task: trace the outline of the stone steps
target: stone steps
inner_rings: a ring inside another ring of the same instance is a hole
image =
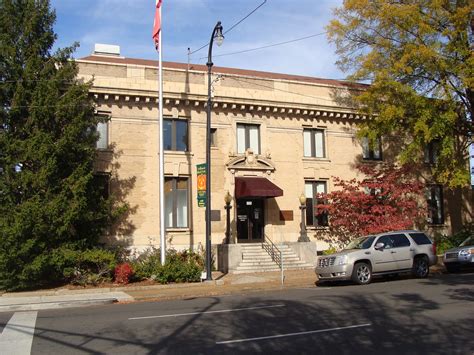
[[[242,260],[233,273],[245,273],[256,272],[275,271],[279,271],[280,269],[279,265],[274,261],[265,249],[263,249],[261,244],[242,245]],[[281,251],[283,262],[283,266],[284,270],[291,270],[310,269],[314,266],[301,260],[300,259],[297,254],[287,245],[280,245],[276,247]]]
[[[234,271],[232,272],[235,274],[248,273],[267,272],[271,272],[280,271],[280,269],[275,263],[275,266],[262,266],[257,269],[254,267],[240,267],[240,266]],[[284,271],[289,270],[306,270],[314,268],[311,266],[306,265],[304,266],[296,266],[288,268],[287,269],[284,265]]]

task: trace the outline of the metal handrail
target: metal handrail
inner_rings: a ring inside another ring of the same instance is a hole
[[[267,252],[271,257],[274,262],[278,265],[281,270],[282,266],[282,258],[280,249],[275,245],[267,235],[264,235],[263,241],[262,244],[262,248],[267,251]]]
[[[281,270],[281,283],[283,286],[284,280],[284,271],[283,258],[281,250],[276,246],[266,234],[265,233],[263,239],[262,243],[262,247],[271,257],[274,262],[278,265]]]

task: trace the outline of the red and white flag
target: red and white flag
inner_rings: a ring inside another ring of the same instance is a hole
[[[161,29],[161,16],[160,9],[162,1],[163,0],[156,0],[156,4],[154,22],[152,37],[155,43],[156,50],[157,48],[158,50],[159,40],[159,36]]]

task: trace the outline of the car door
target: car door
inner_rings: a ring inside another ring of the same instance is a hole
[[[374,247],[378,243],[384,243],[384,248],[378,250],[374,248],[373,254],[373,258],[374,262],[372,268],[374,273],[380,272],[384,272],[393,270],[397,268],[397,265],[393,253],[393,243],[389,235],[383,235],[378,238],[375,242]]]
[[[392,234],[391,238],[393,242],[393,249],[394,253],[393,253],[398,269],[410,269],[413,264],[413,249],[410,241],[405,234]]]

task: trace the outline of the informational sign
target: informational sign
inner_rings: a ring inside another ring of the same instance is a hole
[[[202,164],[198,164],[196,165],[197,169],[197,197],[198,207],[205,207],[206,205],[206,164],[204,163]]]

